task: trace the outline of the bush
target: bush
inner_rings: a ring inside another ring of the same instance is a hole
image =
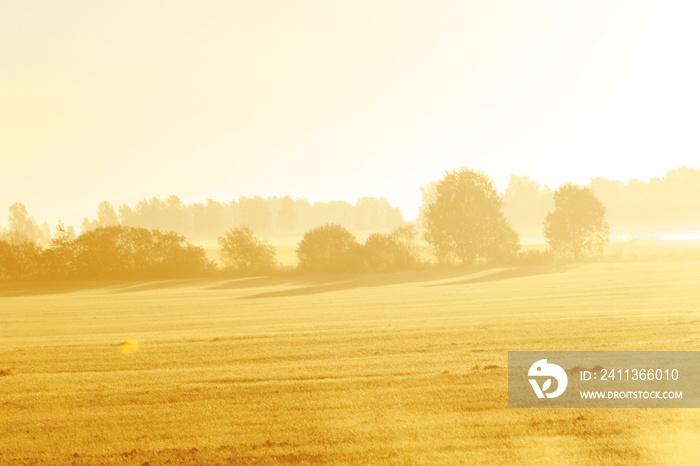
[[[0,241],[0,279],[30,279],[38,277],[41,270],[41,248],[33,242],[29,241],[10,242]]]
[[[211,272],[212,264],[207,260],[203,249],[189,244],[184,237],[173,232],[162,233],[156,230],[119,226],[113,226],[94,229],[80,235],[74,242],[73,246],[75,265],[75,275],[82,278],[97,279],[179,278],[204,276]]]
[[[0,241],[0,279],[35,279],[39,278],[58,279],[150,279],[200,277],[210,275],[214,269],[213,264],[207,260],[203,249],[189,244],[184,237],[175,233],[119,226],[97,228],[84,233],[74,240],[67,234],[60,234],[52,240],[49,247],[43,250],[33,242],[25,241],[11,243]]]
[[[296,251],[299,263],[299,270],[315,273],[335,273],[354,272],[359,270],[362,262],[360,257],[361,247],[353,234],[339,224],[326,224],[306,232]]]
[[[250,228],[245,227],[231,229],[222,236],[218,237],[218,243],[220,247],[219,255],[223,264],[226,269],[236,274],[245,275],[263,274],[272,272],[276,269],[275,250],[270,244],[255,237]]]
[[[363,251],[364,265],[366,270],[374,272],[383,272],[405,270],[415,266],[416,262],[413,256],[409,245],[401,241],[401,238],[394,234],[389,235],[387,234],[373,233],[367,239],[362,247]]]

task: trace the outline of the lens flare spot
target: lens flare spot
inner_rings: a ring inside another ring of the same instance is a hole
[[[134,340],[129,340],[119,343],[118,348],[121,353],[126,355],[130,355],[137,351],[139,346],[138,341]]]

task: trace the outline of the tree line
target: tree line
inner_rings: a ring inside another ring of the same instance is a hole
[[[255,236],[249,227],[232,228],[218,238],[220,260],[218,264],[208,259],[203,248],[189,243],[185,237],[176,233],[120,225],[94,228],[75,237],[64,227],[60,226],[46,247],[15,235],[0,240],[0,280],[126,280],[265,275],[286,271],[277,263],[275,247]],[[414,267],[420,263],[412,247],[417,233],[411,226],[399,227],[389,234],[372,233],[362,245],[349,230],[338,224],[327,224],[309,230],[299,244],[297,251],[299,261],[298,270],[306,273],[379,272],[403,270]]]
[[[354,204],[338,201],[311,203],[305,200],[288,197],[245,197],[229,202],[221,202],[210,199],[205,203],[184,203],[175,195],[163,200],[157,198],[145,199],[132,206],[125,204],[115,208],[108,200],[99,204],[96,217],[92,219],[85,218],[80,229],[85,231],[101,227],[119,225],[176,232],[194,239],[206,239],[219,237],[226,229],[246,226],[259,235],[281,235],[298,234],[320,225],[328,223],[337,223],[352,231],[387,230],[403,225],[405,221],[399,209],[391,206],[384,198],[362,197]]]
[[[98,228],[73,237],[64,227],[60,226],[47,247],[38,246],[35,242],[14,237],[9,240],[0,240],[0,279],[30,280],[35,279],[79,279],[83,280],[106,279],[151,279],[197,277],[210,275],[215,269],[213,264],[206,258],[204,248],[190,245],[184,237],[173,232],[163,232],[132,227],[114,226]]]
[[[657,227],[693,228],[697,229],[700,224],[700,205],[697,201],[700,197],[700,168],[688,167],[682,167],[667,172],[665,176],[653,178],[646,182],[633,179],[626,182],[598,177],[591,179],[589,185],[593,194],[606,206],[606,217],[609,223],[617,229],[647,229]],[[505,216],[512,225],[520,231],[539,231],[546,216],[554,207],[554,190],[526,176],[512,176],[502,196]],[[424,197],[430,197],[433,192],[433,183],[423,190]]]
[[[22,206],[15,204],[10,208],[9,229],[0,235],[0,279],[154,279],[233,275],[237,276],[269,274],[279,272],[275,249],[271,244],[257,237],[249,226],[236,226],[218,236],[219,265],[208,259],[203,248],[189,243],[185,236],[175,232],[124,225],[101,225],[86,229],[79,236],[61,224],[44,247],[32,239],[38,228]],[[422,208],[423,240],[430,246],[432,254],[439,264],[526,263],[533,260],[532,253],[521,253],[518,234],[503,214],[503,199],[497,193],[493,181],[482,172],[464,169],[447,172],[441,180],[432,184],[431,200]],[[306,273],[345,273],[398,271],[424,266],[427,261],[420,255],[420,235],[413,226],[405,225],[394,228],[390,233],[372,233],[362,244],[343,224],[327,223],[307,230],[297,247],[298,271]],[[552,254],[575,259],[600,255],[609,240],[609,228],[605,218],[605,209],[590,187],[565,184],[553,193],[554,208],[545,216],[544,232]]]
[[[145,199],[132,206],[124,204],[116,208],[108,201],[100,203],[94,218],[85,218],[82,223],[81,232],[101,227],[120,225],[164,231],[173,231],[194,240],[215,239],[230,228],[246,226],[258,235],[298,235],[312,228],[329,223],[340,224],[352,232],[388,231],[406,224],[399,209],[391,206],[385,199],[364,197],[353,204],[339,201],[311,203],[305,200],[288,197],[242,197],[236,201],[222,202],[209,199],[204,203],[183,203],[177,196],[170,196],[164,200],[156,198]],[[682,167],[671,171],[661,178],[653,178],[647,182],[631,180],[627,183],[601,178],[592,178],[589,185],[593,193],[606,207],[606,219],[617,228],[633,228],[673,227],[698,228],[700,220],[700,168]],[[554,209],[554,190],[526,176],[512,176],[501,196],[504,217],[516,231],[530,234],[540,232],[547,213]],[[17,203],[10,207],[9,226],[5,234],[14,233],[46,246],[51,238],[51,230],[46,223],[40,225],[28,214],[24,205]],[[437,180],[420,189],[423,200],[416,226],[419,230],[424,228],[427,208],[435,200]]]

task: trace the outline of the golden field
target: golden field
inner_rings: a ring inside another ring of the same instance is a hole
[[[0,293],[0,464],[275,464],[279,463],[400,464],[696,464],[700,450],[700,411],[692,409],[507,409],[507,351],[512,350],[700,350],[700,259],[672,260],[628,260],[572,265],[407,272],[381,275],[318,277],[289,275],[265,278],[104,283],[3,284]]]

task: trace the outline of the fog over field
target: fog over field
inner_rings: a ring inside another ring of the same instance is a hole
[[[700,371],[692,369],[700,347],[700,67],[698,59],[700,3],[673,0],[459,1],[197,1],[0,1],[0,465],[437,464],[697,464],[700,451]],[[638,367],[564,364],[548,352],[624,358],[628,351],[688,359],[676,367]],[[583,399],[580,383],[602,383],[602,369],[615,375],[603,397]],[[521,368],[510,355],[545,351]],[[653,386],[664,374],[673,391]],[[612,408],[623,394],[630,407]]]
[[[700,350],[699,287],[700,261],[696,260],[620,262],[553,267],[509,268],[403,273],[391,275],[65,284],[52,287],[2,286],[0,376],[3,415],[0,419],[0,463],[93,464],[155,464],[344,463],[530,463],[563,454],[568,464],[693,463],[700,434],[700,418],[694,409],[507,409],[506,374],[507,350]],[[121,343],[138,340],[138,350],[125,355]]]

